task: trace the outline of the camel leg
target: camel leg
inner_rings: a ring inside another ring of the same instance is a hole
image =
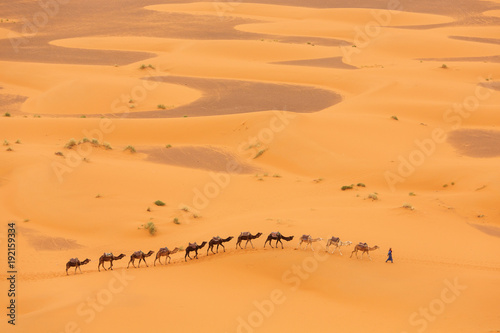
[[[209,251],[211,248],[210,244],[209,247],[207,249],[207,257],[209,253]],[[213,253],[213,250],[212,251]]]
[[[195,254],[194,258],[197,259],[198,259],[198,249],[195,250]]]
[[[220,244],[223,248],[223,249],[225,253],[225,247],[222,243]],[[218,247],[217,249],[217,254],[218,252]]]
[[[170,263],[171,259],[170,255],[167,255],[167,257],[165,260],[165,265],[167,262],[167,258],[169,259],[168,263]]]
[[[254,248],[253,243],[251,239],[250,241],[250,245],[251,243],[253,250]]]
[[[268,241],[268,240],[267,238],[264,244],[264,249],[266,245]]]
[[[109,269],[112,270],[113,270],[113,260],[110,261],[110,265]],[[104,267],[104,262],[103,264],[103,269]]]
[[[81,267],[82,266],[78,266],[80,272],[82,275]],[[76,270],[75,268],[75,272],[76,274]]]
[[[281,243],[282,247],[282,250],[284,248],[283,244],[281,240],[278,241]],[[276,243],[276,248],[277,246],[278,240]]]
[[[186,257],[190,257],[188,258],[192,259],[190,256],[188,251],[186,251],[185,257],[185,261],[187,261]]]
[[[350,256],[350,259],[354,253],[355,252],[357,251],[355,250],[353,250]]]
[[[338,246],[340,255],[343,255],[341,251],[340,245],[339,248]]]

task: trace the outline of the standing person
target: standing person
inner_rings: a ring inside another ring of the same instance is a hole
[[[389,260],[392,264],[393,263],[392,252],[392,248],[390,248],[388,252],[388,257],[386,261],[386,264]]]

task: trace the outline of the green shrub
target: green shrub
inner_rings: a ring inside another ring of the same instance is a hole
[[[155,205],[160,206],[165,206],[165,203],[160,200],[158,200],[154,202]]]
[[[127,150],[131,152],[131,153],[135,153],[136,151],[134,147],[130,145],[128,146],[123,150],[127,151]]]

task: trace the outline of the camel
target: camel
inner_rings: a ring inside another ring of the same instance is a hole
[[[281,243],[282,247],[282,249],[284,248],[281,239],[283,239],[286,241],[291,241],[294,237],[295,236],[290,236],[288,237],[284,236],[279,232],[273,232],[269,234],[264,244],[264,249],[268,241],[270,245],[272,249],[273,248],[271,242],[272,240],[276,240],[276,249],[277,247],[278,242]]]
[[[369,254],[369,251],[372,251],[380,248],[376,245],[373,247],[369,247],[367,243],[362,243],[360,242],[355,246],[353,251],[352,252],[350,257],[352,257],[353,254],[356,253],[356,258],[358,258],[357,253],[359,251],[363,252],[362,253],[362,258],[364,253],[367,253],[369,259],[372,260]]]
[[[133,266],[135,269],[135,263],[134,265],[135,259],[139,259],[138,267],[140,267],[140,264],[141,260],[145,262],[147,268],[148,266],[145,258],[150,256],[155,252],[151,250],[146,254],[141,251],[137,251],[135,252],[130,256],[130,260],[127,267],[128,269],[131,262]]]
[[[215,253],[213,250],[214,245],[217,245],[217,254],[219,246],[222,246],[225,253],[225,248],[223,244],[224,242],[228,242],[234,238],[235,237],[231,236],[225,239],[223,239],[218,236],[217,237],[213,237],[209,242],[209,244],[207,250],[207,256],[209,252],[210,249],[215,255]]]
[[[68,276],[68,269],[71,267],[75,267],[75,275],[78,267],[79,271],[82,273],[80,266],[83,265],[84,265],[90,262],[90,258],[89,260],[88,258],[81,262],[80,261],[78,258],[71,258],[66,264],[66,272]]]
[[[165,260],[165,264],[167,264],[167,259],[169,260],[168,262],[169,264],[171,259],[170,255],[175,253],[179,251],[179,248],[177,247],[175,248],[171,251],[166,247],[159,249],[156,255],[156,258],[154,262],[154,267],[157,259],[160,263],[161,265],[161,259],[160,261],[161,256],[165,256],[167,257]]]
[[[334,250],[331,253],[333,254],[337,248],[338,248],[341,255],[342,255],[341,249],[339,249],[343,246],[348,246],[352,244],[352,242],[350,241],[344,242],[340,241],[340,239],[341,238],[332,236],[330,239],[328,239],[326,247],[326,251],[330,253],[329,250],[329,246],[335,246]]]
[[[246,240],[247,241],[245,246],[245,250],[249,241],[252,246],[252,248],[254,248],[253,244],[251,240],[259,238],[262,234],[261,232],[260,232],[255,235],[253,235],[249,232],[241,232],[241,233],[238,237],[238,239],[236,245],[236,249],[238,246],[239,245],[241,249],[241,242],[242,240]]]
[[[314,249],[312,245],[313,242],[321,241],[324,239],[320,238],[316,238],[314,239],[309,235],[302,235],[300,239],[299,246],[300,249],[303,242],[306,243],[306,247],[303,249],[306,250],[307,248],[307,246],[311,245],[312,252]]]
[[[195,255],[194,258],[198,259],[198,250],[202,248],[206,245],[207,241],[203,241],[201,245],[199,245],[195,242],[196,243],[189,243],[188,247],[186,247],[185,261],[187,261],[187,257],[190,257],[188,258],[192,259],[189,254],[189,252],[194,251],[195,251]]]
[[[98,268],[99,272],[101,264],[105,271],[104,262],[106,261],[110,261],[110,265],[109,269],[112,270],[113,270],[113,261],[115,260],[119,260],[126,256],[124,255],[126,254],[120,254],[120,255],[116,257],[111,253],[104,253],[99,259],[99,263]]]

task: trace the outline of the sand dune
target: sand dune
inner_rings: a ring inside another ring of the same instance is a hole
[[[0,243],[7,242],[7,222],[16,222],[17,271],[16,326],[9,325],[5,315],[0,325],[2,332],[107,332],[111,331],[310,332],[495,332],[500,330],[498,307],[500,274],[498,197],[500,192],[498,137],[500,94],[499,89],[498,1],[424,1],[404,3],[398,12],[388,12],[386,1],[314,1],[275,0],[267,3],[123,1],[119,4],[90,1],[58,3],[58,12],[50,15],[39,2],[0,2],[0,141],[0,213],[4,222]],[[202,248],[197,259],[184,261],[186,245],[215,237],[237,236],[244,231],[264,234],[245,249],[235,249],[235,238],[215,255]],[[133,251],[155,251],[164,246],[183,249],[172,255],[171,264],[154,264],[155,254],[139,267],[126,269]],[[0,252],[3,311],[10,300],[6,250]],[[275,230],[295,238],[283,248],[263,247],[267,235]],[[114,263],[114,271],[98,271],[98,258],[105,252],[127,255]],[[27,34],[23,17],[30,19],[45,12],[50,20],[34,34]],[[326,240],[333,236],[355,243],[331,254],[325,252]],[[358,259],[349,256],[358,241],[381,247]],[[92,259],[78,271],[65,272],[65,263],[73,257]],[[296,249],[302,234],[324,238],[308,250]],[[394,264],[385,263],[389,247],[394,250]]]

